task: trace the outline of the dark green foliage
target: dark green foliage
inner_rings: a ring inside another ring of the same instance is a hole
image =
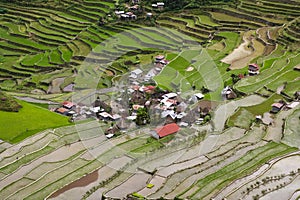
[[[22,107],[14,98],[8,95],[3,93],[4,92],[0,92],[0,110],[4,111],[13,112],[18,112]]]
[[[137,112],[136,124],[139,125],[144,125],[150,123],[150,118],[147,108],[139,108]]]
[[[4,14],[8,12],[7,11],[5,8],[0,8],[0,14]]]

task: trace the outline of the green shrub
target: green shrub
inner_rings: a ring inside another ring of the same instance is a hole
[[[0,110],[4,111],[13,112],[18,112],[22,107],[14,98],[8,95],[3,93],[4,92],[0,92],[0,102],[1,100],[0,106]]]

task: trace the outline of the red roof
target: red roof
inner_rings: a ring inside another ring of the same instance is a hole
[[[68,109],[61,107],[57,109],[56,108],[56,112],[58,112],[62,114],[69,111]]]
[[[171,134],[178,132],[179,128],[179,126],[175,123],[170,123],[172,124],[168,124],[162,127],[156,128],[155,130],[159,136],[160,137],[164,137]]]
[[[62,104],[63,106],[71,108],[71,107],[75,105],[75,104],[69,101],[64,101]]]
[[[257,69],[259,69],[259,65],[255,63],[250,64],[248,65],[251,66]]]
[[[131,87],[135,90],[139,90],[140,86],[136,85],[135,85]]]
[[[157,87],[150,85],[149,86],[145,86],[144,91],[153,90]]]
[[[281,103],[274,103],[273,102],[272,107],[276,107],[276,108],[280,109],[285,105]]]
[[[165,58],[165,56],[163,55],[158,55],[154,58],[157,60],[161,60]]]

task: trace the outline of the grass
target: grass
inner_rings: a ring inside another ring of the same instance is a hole
[[[62,64],[64,63],[61,57],[59,50],[55,49],[54,51],[53,49],[49,56],[50,60],[50,62],[52,62],[56,64]]]
[[[237,22],[239,22],[243,21],[243,19],[229,15],[223,13],[215,12],[211,12],[209,13],[213,16],[211,17],[219,21]]]
[[[0,137],[1,139],[9,142],[14,143],[18,142],[29,136],[33,135],[38,132],[45,129],[63,126],[72,124],[68,121],[68,117],[63,116],[58,114],[34,105],[18,100],[18,103],[23,107],[19,112],[15,113],[0,111]]]
[[[291,97],[294,97],[292,96],[296,93],[295,92],[299,90],[300,86],[300,82],[299,80],[295,80],[293,81],[287,82],[287,84],[284,90],[283,91],[283,92]]]
[[[203,24],[214,27],[217,26],[218,26],[220,25],[212,21],[210,17],[205,15],[199,15],[198,18],[200,23]]]
[[[25,46],[29,48],[31,48],[37,50],[45,50],[49,49],[49,47],[45,45],[40,44],[31,40],[19,37],[13,36],[12,36],[4,29],[0,27],[0,32],[1,38],[5,39],[6,40],[12,41],[18,45]]]
[[[14,98],[9,95],[6,94],[0,91],[0,111],[15,112],[19,111],[22,107]]]
[[[237,83],[236,88],[237,89],[243,92],[248,93],[256,91],[260,89],[264,86],[270,83],[275,80],[279,77],[282,76],[283,80],[287,80],[287,78],[291,78],[295,77],[295,74],[291,73],[287,75],[283,76],[286,73],[290,70],[292,70],[295,65],[299,63],[300,55],[300,54],[294,55],[290,53],[286,53],[283,57],[278,58],[278,60],[274,61],[274,62],[270,68],[266,69],[259,74],[258,76],[254,76],[244,79],[243,79]],[[289,76],[287,77],[284,76]]]
[[[72,51],[66,46],[60,46],[58,49],[62,55],[61,54],[62,59],[66,62],[69,62],[71,60],[72,56]]]
[[[255,116],[258,115],[262,115],[266,112],[270,111],[271,109],[271,105],[276,102],[283,99],[283,97],[282,96],[277,94],[272,94],[267,100],[260,104],[252,106],[246,107],[242,107],[237,110],[227,121],[227,125],[230,126],[237,126],[243,128],[249,129],[251,124],[251,121],[254,120]]]

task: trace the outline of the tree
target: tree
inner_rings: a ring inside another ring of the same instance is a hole
[[[144,125],[150,123],[150,118],[147,108],[140,108],[137,110],[137,114],[136,123],[138,125]]]

